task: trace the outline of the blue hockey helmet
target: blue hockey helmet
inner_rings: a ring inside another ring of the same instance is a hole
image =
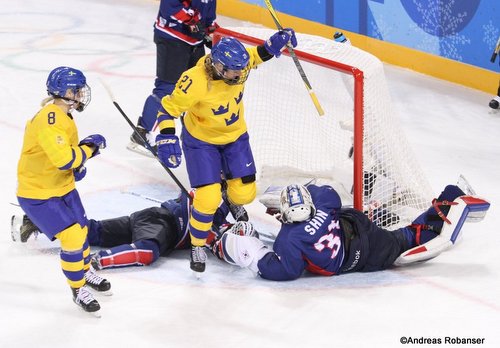
[[[212,63],[213,68],[217,76],[225,82],[231,85],[240,84],[244,83],[248,77],[249,69],[249,54],[245,48],[237,39],[229,37],[225,37],[213,46],[211,51]]]
[[[86,84],[86,78],[80,70],[68,67],[62,66],[52,70],[49,74],[46,84],[48,93],[51,97],[64,99],[73,105],[76,103],[74,107],[77,111],[83,111],[90,101],[91,95],[90,87]],[[68,96],[67,94],[68,90],[72,92]]]

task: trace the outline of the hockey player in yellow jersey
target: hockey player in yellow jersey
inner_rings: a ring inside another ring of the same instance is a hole
[[[60,256],[62,269],[72,290],[74,302],[88,312],[99,312],[100,306],[88,289],[109,293],[111,285],[108,281],[100,277],[90,268],[89,245],[87,239],[87,231],[88,221],[74,182],[81,180],[86,174],[85,161],[99,154],[99,150],[105,148],[106,144],[105,138],[98,134],[90,135],[79,142],[77,128],[71,111],[83,111],[90,101],[91,93],[85,77],[81,71],[68,67],[58,67],[50,72],[46,83],[49,96],[42,101],[42,108],[26,125],[22,151],[18,165],[18,182],[17,197],[20,205],[26,214],[50,240],[59,239],[61,244]]]
[[[244,114],[243,100],[244,84],[251,69],[275,56],[279,57],[283,49],[289,44],[295,47],[297,43],[294,31],[288,28],[274,34],[260,46],[246,48],[235,38],[223,38],[212,47],[211,53],[201,58],[196,66],[184,72],[179,79],[173,92],[162,99],[162,107],[157,115],[160,132],[156,139],[158,150],[158,156],[165,165],[172,168],[179,166],[183,151],[191,187],[196,188],[189,223],[192,248],[190,267],[195,272],[204,272],[206,256],[203,247],[213,220],[213,216],[221,200],[221,172],[227,184],[227,199],[230,204],[241,205],[251,203],[257,194],[255,180],[256,168],[250,146]],[[175,132],[175,124],[174,119],[180,117],[183,113],[182,150]]]

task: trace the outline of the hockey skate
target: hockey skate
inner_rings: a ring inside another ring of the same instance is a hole
[[[101,258],[99,254],[97,253],[95,253],[90,255],[90,263],[92,268],[97,271],[102,269]]]
[[[191,248],[190,265],[191,271],[192,269],[194,273],[197,278],[200,278],[201,274],[201,273],[205,271],[205,266],[207,258],[206,251],[205,253],[204,247],[192,246]]]
[[[78,288],[71,288],[73,296],[73,301],[81,308],[86,312],[90,313],[96,316],[96,317],[100,317],[100,306],[99,304],[88,290],[86,286]]]
[[[26,215],[19,216],[14,214],[11,219],[11,237],[13,241],[20,241],[25,244],[33,233],[36,237],[40,231]]]
[[[127,144],[127,149],[142,155],[153,158],[154,157],[152,153],[146,147],[143,139],[146,139],[148,141],[155,153],[157,153],[157,146],[158,145],[154,144],[155,138],[154,134],[152,132],[148,132],[146,129],[139,125],[137,125],[136,128],[137,132],[134,132],[130,137],[130,141],[128,145]]]
[[[85,272],[85,274],[86,286],[99,293],[107,296],[112,295],[110,282],[108,280],[101,277],[96,273],[92,266],[91,265],[90,269]]]
[[[489,107],[494,110],[499,110],[500,108],[500,96],[496,96],[496,97],[489,101]]]
[[[476,222],[482,220],[490,206],[489,202],[481,198],[470,195],[463,195],[456,198],[453,202],[433,200],[433,206],[436,211],[438,216],[444,221],[441,228],[434,229],[439,235],[433,239],[424,244],[415,246],[402,254],[396,260],[394,264],[398,266],[406,265],[416,262],[426,261],[435,257],[455,244],[460,235],[461,230],[464,222]]]

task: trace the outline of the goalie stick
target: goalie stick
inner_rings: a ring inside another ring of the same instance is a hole
[[[161,165],[173,180],[181,190],[184,193],[189,197],[189,193],[187,190],[173,173],[158,157],[156,151],[152,148],[147,139],[138,131],[136,126],[134,125],[115,99],[113,94],[109,86],[102,80],[100,80],[101,83],[106,90],[113,104],[133,130],[135,134],[139,136],[144,143],[145,147],[150,151],[155,158]]]
[[[293,47],[289,44],[287,44],[287,49],[289,53],[293,60],[296,67],[299,72],[302,79],[315,106],[317,111],[320,116],[324,116],[324,111],[321,106],[317,97],[313,90],[311,85],[294,51]],[[271,0],[264,0],[274,22],[278,29],[278,30],[282,31],[283,27],[280,22],[276,13],[270,1]]]

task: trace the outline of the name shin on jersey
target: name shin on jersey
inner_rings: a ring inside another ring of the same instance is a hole
[[[314,235],[321,227],[326,220],[331,216],[327,213],[321,210],[317,210],[316,214],[308,223],[304,228],[304,231],[310,234],[310,235]],[[339,221],[335,220],[331,222],[332,223],[328,226],[329,230],[331,229],[340,229],[340,226]]]

